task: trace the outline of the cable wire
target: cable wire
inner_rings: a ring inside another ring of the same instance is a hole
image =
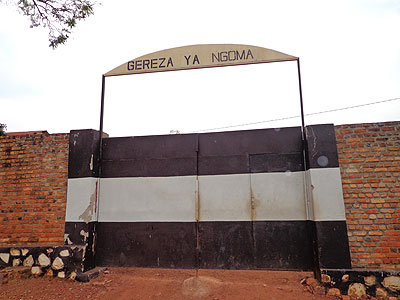
[[[271,122],[286,120],[290,119],[299,118],[300,114],[295,116],[285,117],[280,118],[254,122],[235,125],[230,125],[226,126],[207,129],[197,130],[192,132],[203,132],[217,130],[231,128],[253,125],[254,125]],[[322,111],[311,113],[305,114],[305,116],[309,116],[327,113],[357,108],[366,106],[379,104],[392,101],[400,100],[400,97],[396,98],[393,98],[379,101],[373,102],[357,105],[345,107],[334,109]]]

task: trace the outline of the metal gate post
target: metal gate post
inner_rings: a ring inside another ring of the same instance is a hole
[[[313,205],[311,192],[309,187],[310,183],[309,176],[307,172],[309,169],[308,148],[306,131],[304,117],[303,101],[302,92],[301,76],[300,67],[300,59],[297,58],[298,79],[299,85],[299,91],[301,111],[302,133],[303,160],[304,168],[304,177],[305,197],[305,201],[307,216],[308,221],[309,225],[308,227],[312,245],[313,262],[313,273],[315,278],[319,281],[321,280],[321,273],[319,259],[319,255],[317,235],[316,226],[315,222],[312,217],[313,215]]]

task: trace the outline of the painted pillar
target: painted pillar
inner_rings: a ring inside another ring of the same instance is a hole
[[[95,252],[96,226],[98,219],[98,198],[100,186],[99,177],[99,140],[100,136],[99,131],[93,130],[72,130],[70,133],[69,150],[69,160],[68,181],[67,202],[65,232],[65,244],[84,245],[86,248],[84,262],[84,267],[85,271],[95,267],[94,256]]]
[[[351,263],[346,223],[345,211],[338,158],[335,133],[333,124],[324,124],[307,126],[306,131],[308,151],[308,169],[306,175],[308,183],[308,197],[311,202],[311,206],[310,219],[315,222],[319,257],[319,264],[322,269],[328,269],[333,268],[337,269],[346,268],[351,268]]]

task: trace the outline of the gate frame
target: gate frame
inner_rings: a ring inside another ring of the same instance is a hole
[[[254,61],[246,63],[222,64],[211,66],[201,66],[190,68],[171,69],[161,70],[164,72],[179,70],[190,70],[202,68],[222,67],[255,64],[289,61],[296,61],[297,63],[298,84],[299,92],[300,112],[301,120],[303,163],[305,172],[309,169],[308,150],[304,116],[303,100],[300,65],[300,58],[292,56],[272,50],[264,48],[261,49],[278,53],[288,57],[281,59],[273,59],[261,61]],[[306,204],[305,202],[307,218],[310,223],[309,229],[311,238],[312,246],[313,275],[317,280],[321,281],[321,272],[319,258],[319,254],[317,234],[316,224],[315,224],[314,220],[310,220],[312,213],[312,204],[310,200],[306,180],[306,174],[304,178]],[[105,78],[109,76],[118,76],[138,74],[149,73],[151,72],[124,73],[114,74],[108,74],[110,73],[118,68],[118,67],[107,73],[102,75],[100,118],[99,132],[100,136],[99,141],[99,178],[101,178],[102,162],[103,154],[102,156],[103,128],[104,111],[105,97]],[[218,45],[221,46],[243,46],[252,47],[254,46],[242,45]],[[188,47],[205,46],[213,46],[211,45],[195,45],[193,46],[185,46],[180,48]],[[166,49],[170,51],[178,48]]]

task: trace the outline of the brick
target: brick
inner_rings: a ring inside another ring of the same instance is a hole
[[[338,153],[340,169],[342,176],[343,198],[345,199],[346,219],[354,222],[348,226],[348,236],[354,236],[357,242],[350,245],[353,267],[368,268],[395,268],[400,265],[400,257],[383,257],[387,254],[399,254],[400,235],[400,210],[400,122],[386,122],[374,124],[356,124],[335,126],[336,137],[338,146]],[[355,257],[355,253],[375,252],[380,257]],[[363,226],[363,230],[358,229],[358,225]],[[368,235],[361,235],[364,230]],[[358,188],[357,195],[353,195]]]
[[[7,207],[7,221],[2,220],[3,216],[0,209],[0,246],[13,245],[42,245],[56,242],[63,244],[64,228],[52,219],[47,217],[51,205],[64,216],[65,212],[68,165],[68,156],[69,134],[60,134],[52,135],[45,132],[35,134],[29,134],[13,136],[0,137],[0,166],[8,165],[10,167],[0,169],[0,207]],[[53,203],[53,196],[47,197],[51,193],[60,198],[60,202]],[[58,179],[61,183],[60,188],[53,185]],[[53,236],[47,236],[50,230]]]

